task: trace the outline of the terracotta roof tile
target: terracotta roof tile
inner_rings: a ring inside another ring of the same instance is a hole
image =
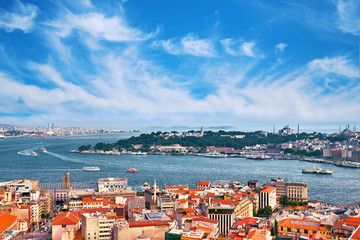
[[[13,215],[2,213],[0,215],[0,233],[1,233],[6,230],[16,221],[17,217]]]
[[[64,213],[59,213],[54,219],[52,223],[52,225],[60,225],[73,224],[77,224],[80,220],[80,219],[75,213],[71,212],[62,212]]]

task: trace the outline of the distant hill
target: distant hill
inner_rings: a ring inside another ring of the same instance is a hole
[[[15,126],[8,124],[1,124],[0,122],[0,128],[10,128]]]
[[[147,127],[146,130],[151,131],[177,131],[200,130],[201,128],[201,126],[195,126],[197,127],[191,126],[175,126],[177,125],[169,127],[159,126],[155,126]],[[203,126],[204,130],[222,130],[237,129],[233,127],[228,125],[224,125],[226,126],[211,126],[209,127]]]

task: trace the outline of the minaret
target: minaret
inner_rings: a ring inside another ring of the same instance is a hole
[[[153,200],[156,205],[157,203],[157,190],[156,179],[154,179],[154,187],[153,185],[154,189],[154,193]]]
[[[299,134],[300,130],[299,123],[298,125],[298,129],[297,133]]]
[[[164,186],[164,191],[167,191],[167,186],[165,181]]]

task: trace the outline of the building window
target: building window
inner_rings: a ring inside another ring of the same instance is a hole
[[[62,228],[66,228],[66,225],[64,224],[63,223]]]
[[[307,234],[308,232],[307,228],[306,230],[305,228],[304,233]]]

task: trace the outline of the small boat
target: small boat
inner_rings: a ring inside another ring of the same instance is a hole
[[[142,191],[144,191],[150,188],[149,184],[148,184],[146,181],[142,187]]]
[[[102,170],[98,167],[83,167],[83,171],[99,171]]]
[[[139,172],[139,170],[134,168],[129,168],[131,169],[126,169],[127,172]]]
[[[30,151],[29,154],[31,156],[38,156],[38,153],[34,152],[35,151]]]
[[[43,152],[47,152],[47,151],[43,146],[40,150]]]

